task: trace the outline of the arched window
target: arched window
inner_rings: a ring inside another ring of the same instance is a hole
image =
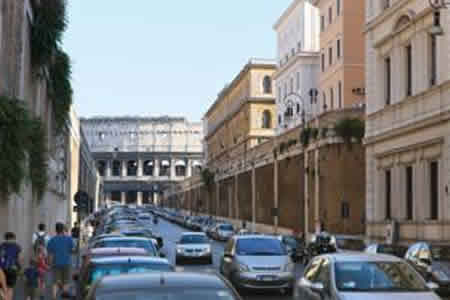
[[[272,126],[271,122],[272,124],[271,112],[269,110],[265,110],[263,113],[262,120],[262,128],[266,129],[270,129]]]
[[[176,176],[178,177],[182,177],[186,176],[186,162],[183,160],[178,160],[177,162],[176,160],[175,168]]]
[[[299,114],[300,112],[300,103],[297,103],[296,106],[296,113]]]
[[[127,176],[137,176],[138,162],[134,160],[131,160],[127,162]]]
[[[143,171],[144,176],[153,176],[154,170],[154,162],[151,160],[149,160],[144,162]]]
[[[102,160],[101,160],[97,162],[97,168],[100,176],[105,176],[106,162]]]
[[[264,94],[271,94],[272,92],[272,81],[270,77],[271,76],[265,76],[263,80],[263,88]]]

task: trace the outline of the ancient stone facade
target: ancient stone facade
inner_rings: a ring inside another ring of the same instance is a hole
[[[391,237],[386,234],[394,224],[395,237],[402,243],[426,240],[436,242],[450,240],[450,205],[448,188],[450,183],[450,64],[450,11],[444,8],[440,13],[440,27],[435,28],[436,20],[429,2],[418,0],[374,1],[366,0],[366,42],[367,129],[366,134],[367,168],[367,235],[373,239],[384,240]],[[440,29],[443,35],[435,35],[436,29]]]
[[[199,171],[203,163],[203,152],[202,148],[203,128],[202,123],[190,123],[185,118],[162,117],[157,118],[147,117],[94,117],[81,120],[83,130],[90,148],[94,155],[100,174],[104,179],[104,190],[106,194],[107,201],[113,201],[140,205],[144,203],[159,203],[159,198],[163,191],[180,181]]]

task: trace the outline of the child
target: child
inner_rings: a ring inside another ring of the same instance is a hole
[[[39,276],[38,279],[38,284],[39,290],[41,295],[44,295],[46,288],[46,284],[45,286],[46,280],[46,275],[49,269],[48,261],[48,257],[46,251],[46,249],[42,246],[41,245],[38,249],[37,258],[37,268]]]
[[[25,276],[26,280],[25,285],[25,294],[26,300],[34,300],[37,298],[38,284],[39,273],[37,268],[37,264],[35,260],[31,258],[29,267],[25,270]]]

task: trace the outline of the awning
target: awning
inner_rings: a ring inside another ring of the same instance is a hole
[[[169,166],[170,166],[170,162],[167,160],[163,160],[161,163],[161,165],[166,167]]]
[[[180,166],[185,167],[186,165],[185,161],[181,160],[177,160],[175,164],[175,166],[180,167]]]
[[[197,167],[202,166],[201,162],[199,161],[194,161],[193,164],[194,167]]]

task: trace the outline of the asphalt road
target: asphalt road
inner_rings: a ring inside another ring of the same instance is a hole
[[[158,225],[151,225],[155,233],[159,233],[164,239],[164,245],[162,252],[166,254],[169,261],[173,264],[175,264],[175,247],[176,241],[178,241],[182,233],[188,230],[177,225],[166,221],[160,218],[160,221]],[[203,272],[212,271],[210,270],[219,271],[219,263],[224,251],[224,243],[215,241],[212,242],[213,260],[213,265],[207,265],[185,264],[181,266],[177,266],[177,271]],[[282,295],[278,292],[271,292],[269,293],[264,291],[255,293],[251,292],[244,296],[244,300],[292,300],[292,297]],[[299,264],[297,264],[296,269],[297,278],[299,278],[303,271],[303,267]]]

